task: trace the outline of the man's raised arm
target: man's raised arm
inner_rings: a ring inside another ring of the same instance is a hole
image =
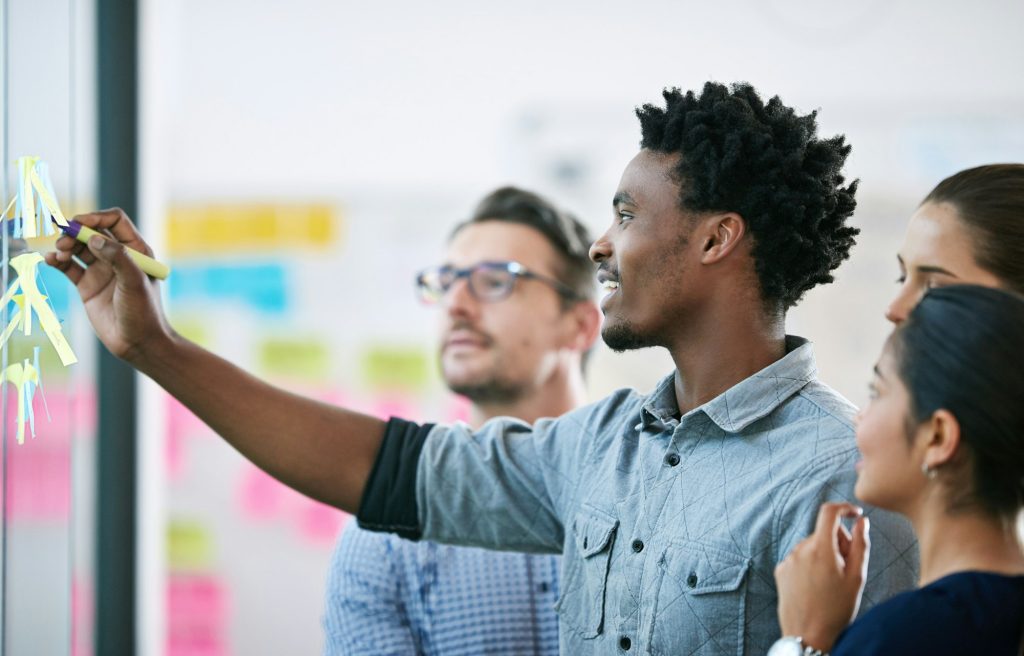
[[[96,334],[109,351],[158,383],[252,462],[282,482],[311,497],[350,512],[356,512],[384,433],[384,421],[287,392],[260,380],[222,358],[184,339],[171,328],[162,310],[157,281],[148,278],[125,253],[126,246],[152,256],[152,252],[125,213],[118,208],[76,216],[76,220],[108,237],[92,237],[87,246],[65,235],[57,241],[57,251],[46,256],[47,263],[61,270],[76,286]]]

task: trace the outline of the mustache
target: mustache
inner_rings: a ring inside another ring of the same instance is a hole
[[[604,263],[598,266],[596,273],[597,280],[600,282],[607,280],[619,281],[620,280],[618,271],[609,264]]]
[[[471,322],[463,320],[455,320],[444,332],[444,340],[446,343],[453,333],[457,331],[463,331],[472,333],[483,341],[485,345],[491,345],[494,341],[491,335],[472,324]]]

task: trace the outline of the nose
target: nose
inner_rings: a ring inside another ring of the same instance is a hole
[[[916,289],[911,288],[909,284],[904,284],[900,289],[897,295],[890,303],[886,310],[885,315],[886,319],[894,324],[898,325],[907,319],[910,312],[919,300],[920,296]]]
[[[610,258],[613,250],[606,232],[592,244],[589,250],[589,256],[592,261],[599,264]]]
[[[452,317],[472,317],[476,313],[478,306],[478,301],[472,293],[469,288],[468,278],[463,277],[455,281],[445,293],[441,300],[441,302],[447,314]]]

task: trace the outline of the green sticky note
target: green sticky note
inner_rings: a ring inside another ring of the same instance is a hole
[[[193,571],[208,570],[212,566],[213,552],[212,538],[209,529],[199,521],[176,519],[171,519],[168,526],[167,535],[167,552],[169,569],[173,571]]]
[[[312,338],[267,339],[259,346],[258,359],[260,370],[266,375],[274,377],[282,377],[320,382],[326,380],[329,373],[330,354],[326,343]]]
[[[418,346],[374,345],[367,348],[363,353],[362,362],[363,377],[369,387],[379,389],[421,390],[427,388],[430,378],[430,358],[424,348]]]

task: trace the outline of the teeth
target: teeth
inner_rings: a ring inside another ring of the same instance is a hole
[[[603,282],[602,288],[609,291],[613,291],[619,289],[619,282],[615,281],[609,281],[611,280]]]

